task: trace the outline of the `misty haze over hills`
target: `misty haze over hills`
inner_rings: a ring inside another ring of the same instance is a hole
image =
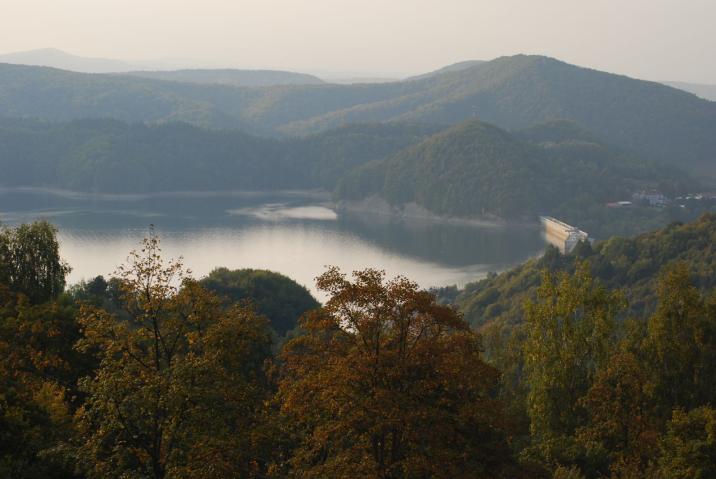
[[[320,79],[312,75],[274,70],[214,69],[203,68],[175,69],[162,65],[163,62],[128,62],[111,59],[82,57],[52,48],[47,48],[0,55],[0,63],[48,67],[80,73],[121,73],[139,77],[191,83],[242,86],[251,87],[290,84],[314,84],[323,83]]]
[[[140,68],[139,65],[119,60],[103,58],[93,58],[74,55],[55,48],[44,48],[26,51],[9,53],[0,55],[0,63],[4,63],[39,66],[43,66],[84,73],[107,73],[124,72]]]
[[[256,87],[282,85],[307,85],[325,83],[320,79],[312,75],[274,70],[248,70],[226,69],[184,69],[171,71],[135,71],[124,73],[127,75],[152,79],[201,84],[210,84],[247,87]]]
[[[596,220],[607,203],[626,198],[643,189],[656,189],[675,195],[711,188],[709,181],[716,177],[716,104],[671,86],[575,66],[549,57],[518,55],[487,61],[466,61],[400,81],[347,84],[327,83],[314,76],[290,72],[235,70],[189,70],[87,74],[46,67],[0,64],[0,141],[4,154],[0,159],[5,172],[0,185],[60,188],[101,193],[231,189],[318,189],[333,193],[333,200],[348,207],[403,215],[417,207],[421,214],[449,217],[528,221],[547,211],[606,235],[623,230],[627,221],[611,230]],[[667,216],[649,213],[656,225],[667,221]],[[636,231],[647,224],[636,220]]]
[[[477,60],[469,60],[448,65],[439,69],[426,73],[414,76],[407,78],[407,80],[418,80],[430,78],[444,73],[456,72],[468,69],[481,64],[485,61]]]
[[[2,0],[0,21],[0,479],[716,479],[716,55],[716,0],[543,0],[309,0]]]
[[[6,153],[4,186],[37,186],[97,192],[132,192],[231,189],[318,189],[333,192],[336,202],[398,214],[414,206],[433,216],[529,221],[544,210],[584,224],[595,215],[583,213],[642,189],[655,188],[677,194],[702,188],[693,178],[706,179],[715,172],[713,153],[716,149],[716,104],[668,86],[574,66],[548,57],[520,55],[485,62],[464,62],[406,80],[383,83],[339,85],[285,72],[305,84],[236,86],[253,79],[236,70],[191,70],[149,73],[141,72],[91,75],[43,67],[0,64],[0,106],[8,118],[0,123],[0,137]]]
[[[480,63],[466,64],[414,80],[386,83],[346,85],[325,84],[272,86],[251,88],[147,79],[128,75],[91,75],[32,66],[0,65],[0,105],[6,116],[25,117],[62,121],[85,118],[112,118],[129,122],[160,122],[185,121],[202,127],[240,129],[253,134],[275,136],[299,136],[353,123],[403,122],[450,125],[471,119],[479,119],[507,129],[517,129],[556,119],[573,120],[605,142],[642,154],[648,158],[699,171],[713,172],[713,153],[716,149],[716,104],[664,85],[574,66],[548,57],[517,55]]]
[[[223,84],[239,86],[266,86],[284,84],[314,84],[323,82],[343,84],[362,83],[386,83],[400,81],[400,78],[382,76],[377,74],[372,76],[360,75],[361,76],[340,75],[336,73],[313,75],[302,72],[293,72],[280,70],[224,68],[207,68],[187,65],[180,68],[171,65],[165,61],[147,61],[135,62],[106,58],[97,58],[80,56],[55,48],[43,48],[31,50],[0,54],[0,63],[49,67],[82,73],[126,73],[141,77],[196,83]],[[662,83],[694,94],[705,99],[716,101],[716,85],[684,82],[680,81],[664,81]],[[485,62],[481,60],[466,60],[444,66],[436,70],[404,78],[409,81],[429,78],[438,74],[461,71]]]

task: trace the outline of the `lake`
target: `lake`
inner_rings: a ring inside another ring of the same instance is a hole
[[[315,294],[314,278],[324,271],[326,265],[336,265],[346,272],[367,267],[383,268],[389,275],[403,274],[424,287],[464,284],[481,278],[491,271],[498,272],[541,253],[546,245],[538,228],[511,226],[501,227],[406,219],[369,213],[336,213],[325,195],[304,192],[258,193],[236,192],[183,192],[148,195],[97,195],[33,189],[0,189],[0,222],[10,225],[44,218],[58,227],[62,256],[74,268],[68,277],[70,283],[100,275],[109,276],[147,233],[152,223],[161,237],[163,253],[168,257],[182,256],[196,279],[206,275],[215,267],[268,269],[285,274],[307,287]]]

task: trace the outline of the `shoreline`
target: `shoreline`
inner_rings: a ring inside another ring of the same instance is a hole
[[[171,190],[151,192],[94,192],[37,186],[0,186],[0,194],[11,193],[45,194],[72,199],[128,200],[136,200],[156,198],[201,198],[224,197],[256,197],[278,195],[311,198],[324,201],[330,201],[331,193],[322,189],[300,190],[293,189],[283,190]]]
[[[399,206],[391,205],[381,198],[373,196],[359,201],[340,201],[332,203],[338,213],[355,213],[409,220],[417,220],[432,223],[493,228],[528,227],[539,227],[539,221],[517,220],[507,220],[496,217],[465,217],[445,216],[436,214],[415,203],[410,203]]]
[[[472,217],[447,216],[436,214],[415,203],[410,203],[399,206],[393,206],[380,197],[372,196],[359,201],[333,200],[330,191],[319,189],[253,190],[173,190],[150,192],[96,192],[37,186],[0,186],[0,195],[11,193],[49,195],[76,200],[125,201],[136,201],[155,198],[256,198],[277,196],[285,196],[315,200],[319,206],[329,207],[339,214],[353,214],[422,222],[430,224],[442,224],[488,228],[539,228],[539,219],[508,220],[494,216]]]

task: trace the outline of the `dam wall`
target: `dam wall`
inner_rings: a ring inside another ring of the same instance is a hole
[[[542,216],[540,219],[543,226],[543,231],[545,239],[551,244],[558,248],[563,253],[570,253],[580,241],[588,241],[589,237],[587,233],[575,227],[565,223],[551,216]]]

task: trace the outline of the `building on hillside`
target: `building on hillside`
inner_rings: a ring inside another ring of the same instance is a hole
[[[558,248],[561,252],[566,254],[571,252],[580,241],[590,241],[589,237],[587,233],[573,226],[567,224],[557,219],[550,216],[541,216],[540,218],[543,226],[545,239],[551,244]]]
[[[664,195],[658,192],[650,191],[643,191],[632,194],[633,201],[643,202],[643,201],[647,202],[650,206],[655,207],[664,207],[669,203],[669,199]]]

